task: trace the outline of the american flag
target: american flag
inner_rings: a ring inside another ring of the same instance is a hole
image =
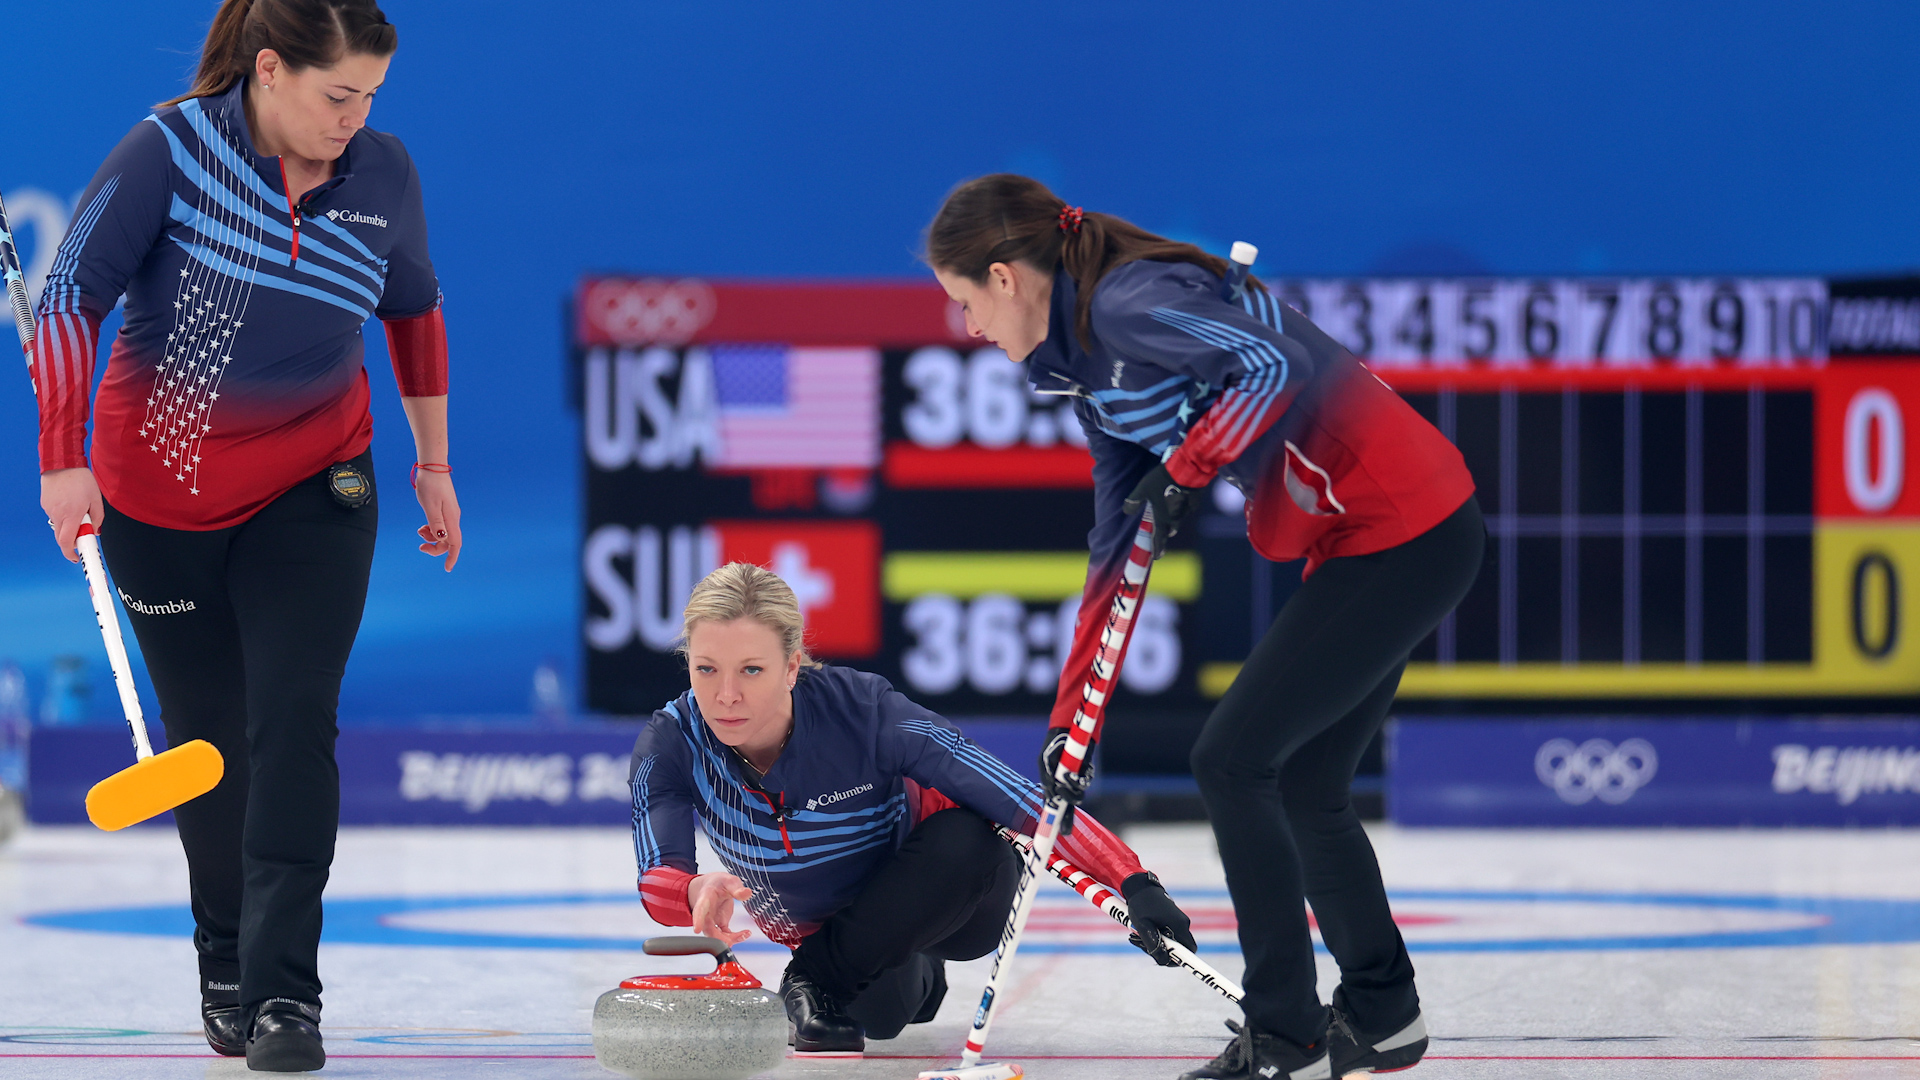
[[[879,351],[869,348],[812,348],[771,345],[715,345],[711,351],[719,418],[720,450],[713,465],[723,468],[874,468],[880,460]]]

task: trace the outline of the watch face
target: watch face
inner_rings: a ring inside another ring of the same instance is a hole
[[[365,504],[372,497],[372,487],[367,477],[353,465],[336,465],[329,473],[329,488],[335,500],[348,507],[357,507]]]

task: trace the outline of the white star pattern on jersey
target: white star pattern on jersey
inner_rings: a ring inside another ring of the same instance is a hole
[[[232,360],[231,348],[234,335],[242,326],[264,242],[264,233],[202,189],[197,199],[200,213],[251,242],[244,265],[248,276],[242,281],[217,272],[195,259],[182,271],[175,302],[176,322],[166,341],[139,432],[193,496],[200,494],[200,445],[212,428],[212,412],[223,373]],[[203,140],[196,151],[199,166],[211,183],[218,183],[217,157]],[[268,209],[248,185],[240,184],[228,190],[264,217]],[[219,133],[238,151],[239,145],[223,123]]]

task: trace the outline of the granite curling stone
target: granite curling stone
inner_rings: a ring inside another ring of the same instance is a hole
[[[648,939],[642,947],[647,954],[665,956],[711,954],[718,964],[712,974],[635,976],[599,997],[593,1010],[592,1037],[596,1061],[606,1068],[642,1080],[744,1080],[785,1060],[789,1025],[780,999],[737,963],[725,943],[707,936],[677,936]]]

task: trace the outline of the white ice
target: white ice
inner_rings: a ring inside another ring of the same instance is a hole
[[[1414,956],[1434,1045],[1413,1077],[1844,1077],[1920,1077],[1920,831],[1447,831],[1371,829]],[[373,829],[344,831],[328,900],[394,898],[383,927],[474,936],[479,945],[326,944],[322,951],[330,1075],[376,1077],[613,1077],[593,1063],[587,1035],[593,999],[627,974],[688,968],[641,956],[634,945],[655,932],[633,892],[631,846],[624,832],[592,829]],[[170,831],[32,828],[0,852],[0,1077],[242,1077],[243,1063],[213,1058],[198,1035],[193,949],[186,937],[55,929],[22,920],[59,911],[186,904],[185,865]],[[1123,936],[1065,889],[1054,890],[1036,916],[1035,952],[1022,954],[989,1045],[989,1057],[1021,1062],[1030,1076],[1082,1080],[1175,1076],[1220,1050],[1233,1009],[1192,980],[1115,946]],[[1204,825],[1133,827],[1125,835],[1195,915],[1208,960],[1239,976],[1223,879]],[[772,1077],[898,1078],[954,1061],[985,974],[985,961],[950,965],[951,994],[936,1021],[871,1047],[865,1060],[789,1060]],[[1872,921],[1869,943],[1697,946],[1720,933],[1815,935],[1857,929],[1859,917]],[[494,947],[485,935],[556,939],[607,938],[612,947]],[[785,952],[762,948],[742,951],[742,961],[769,984],[778,979]],[[1653,947],[1593,948],[1590,938],[1656,938]],[[1322,956],[1323,993],[1336,976]]]

